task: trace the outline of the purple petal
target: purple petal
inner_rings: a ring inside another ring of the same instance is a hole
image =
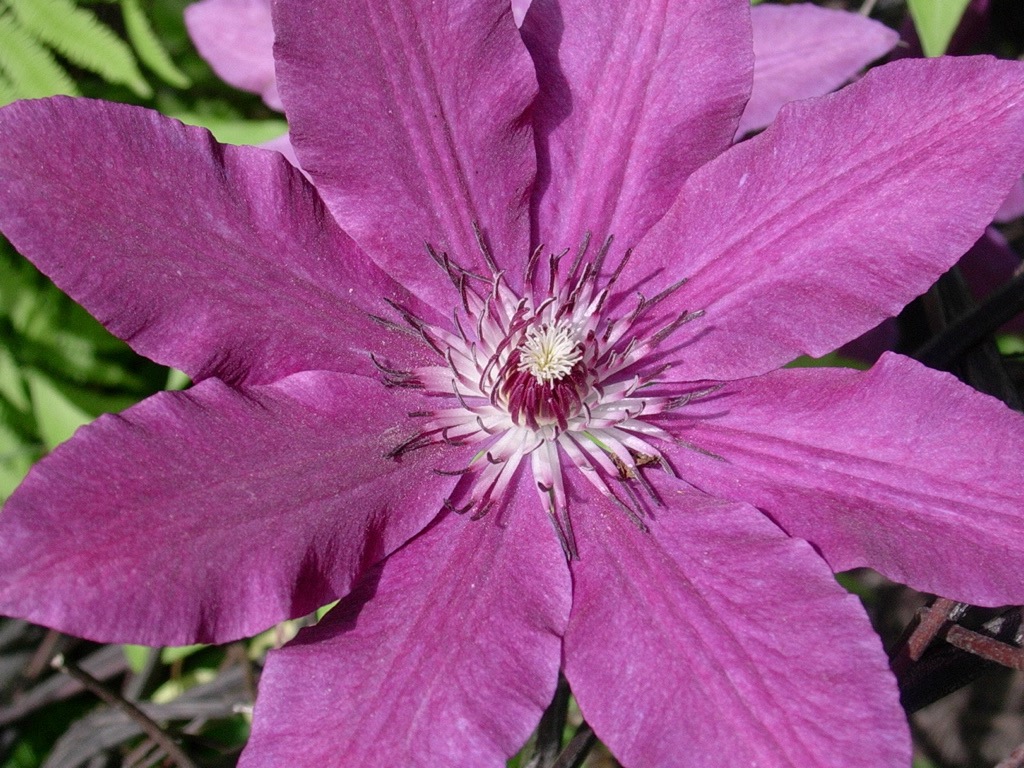
[[[535,239],[552,249],[575,248],[589,231],[599,243],[611,233],[622,247],[631,247],[670,206],[687,175],[729,146],[750,87],[752,67],[749,12],[744,4],[727,0],[670,3],[663,0],[621,0],[613,3],[584,0],[534,0],[521,31],[535,61],[541,91],[535,114],[539,163],[538,187],[535,196]]]
[[[527,112],[536,92],[536,79],[512,18],[509,0],[450,0],[446,2],[379,3],[372,0],[344,0],[327,6],[284,2],[275,7],[278,72],[297,155],[342,227],[383,267],[430,300],[451,304],[447,290],[440,287],[442,271],[431,266],[423,245],[427,242],[465,267],[483,271],[484,261],[472,229],[479,224],[492,251],[518,276],[528,257],[528,199],[535,171],[533,138]]]
[[[184,14],[187,30],[200,54],[210,65],[217,75],[236,88],[260,94],[267,105],[278,111],[284,111],[277,91],[273,53],[274,34],[269,0],[201,0],[185,8]]]
[[[261,148],[272,150],[280,153],[295,167],[301,169],[288,133],[285,134],[260,144]]]
[[[737,137],[765,127],[773,120],[784,103],[826,94],[850,80],[866,66],[892,49],[899,39],[898,33],[882,24],[855,13],[803,4],[790,6],[760,5],[751,9],[755,62],[752,94],[741,119]]]
[[[230,381],[265,382],[305,369],[372,371],[368,351],[388,349],[392,357],[402,350],[397,334],[385,334],[369,317],[387,311],[383,298],[412,301],[406,292],[370,263],[364,254],[337,228],[309,183],[277,154],[252,148],[217,145],[205,130],[189,127],[149,111],[124,105],[56,98],[15,104],[0,110],[0,229],[19,250],[110,329],[144,355],[187,372],[195,380],[215,375]]]
[[[788,532],[812,542],[836,571],[866,565],[916,589],[980,605],[1024,603],[1021,575],[1024,561],[1019,543],[1024,537],[1024,417],[990,397],[976,392],[947,374],[927,369],[912,360],[887,352],[871,370],[863,373],[845,369],[788,369],[728,385],[717,396],[687,405],[672,430],[683,444],[671,451],[671,461],[681,476],[708,493],[747,502],[763,509]]]
[[[640,245],[621,281],[651,296],[685,276],[690,281],[663,305],[664,311],[705,310],[706,317],[690,326],[697,332],[675,361],[677,374],[682,379],[727,379],[769,371],[804,353],[819,357],[873,327],[921,293],[979,238],[1024,164],[1024,64],[981,57],[899,62],[872,70],[860,81],[833,95],[787,105],[767,131],[737,146],[691,176],[677,202]]]
[[[511,5],[515,22],[517,26],[521,26],[532,1],[530,0],[511,0]]]
[[[840,589],[822,559],[805,543],[789,538],[751,507],[712,500],[677,483],[659,483],[666,506],[658,510],[645,534],[620,510],[587,490],[587,523],[579,526],[580,560],[572,563],[574,598],[565,644],[565,671],[585,718],[624,765],[632,768],[750,766],[908,766],[910,753],[906,723],[883,651],[857,599]]]
[[[993,227],[988,227],[984,234],[959,261],[957,266],[961,269],[974,297],[980,301],[1008,280],[1021,265],[1021,259],[1009,245],[1001,233]],[[869,363],[875,362],[883,352],[895,349],[899,338],[898,327],[895,318],[889,318],[880,325],[855,339],[838,350],[840,355]],[[1024,332],[1024,315],[1019,315],[1001,328],[1005,332]]]
[[[996,222],[1003,223],[1011,221],[1024,215],[1024,180],[1018,178],[1011,189],[1009,194],[1000,207],[994,219]]]
[[[303,631],[294,643],[270,655],[262,677],[252,737],[240,765],[255,768],[287,765],[299,768],[335,765],[340,754],[346,766],[419,766],[427,755],[431,765],[499,767],[525,742],[553,694],[560,661],[561,638],[569,611],[571,587],[563,555],[532,491],[525,489],[524,498],[506,509],[500,521],[490,517],[477,521],[449,516],[376,568],[315,628]]]
[[[344,594],[361,571],[415,534],[438,513],[453,481],[431,471],[443,462],[434,450],[415,451],[398,461],[385,457],[406,435],[406,412],[423,408],[423,399],[360,377],[328,373],[306,373],[240,393],[211,378],[182,393],[161,393],[117,416],[103,416],[41,462],[9,500],[0,518],[0,612],[103,642],[128,642],[157,645],[226,641],[255,633],[283,619],[302,615]],[[444,456],[444,462],[468,460],[466,456]]]

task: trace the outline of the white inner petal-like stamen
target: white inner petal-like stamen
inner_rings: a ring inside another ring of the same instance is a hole
[[[372,357],[387,387],[419,387],[431,396],[446,398],[436,410],[410,412],[418,431],[386,454],[392,459],[433,444],[484,444],[462,468],[438,467],[439,474],[459,476],[444,507],[477,520],[502,503],[525,460],[531,467],[534,486],[568,560],[578,557],[566,489],[566,473],[575,470],[643,530],[648,503],[660,503],[645,476],[646,467],[672,472],[659,447],[673,439],[653,417],[717,392],[718,386],[703,383],[686,386],[661,376],[669,368],[651,354],[666,339],[703,312],[651,314],[664,298],[686,284],[681,280],[649,301],[640,296],[634,309],[607,301],[629,257],[629,250],[607,279],[601,277],[610,238],[588,262],[586,239],[566,275],[558,273],[563,252],[549,254],[546,288],[538,283],[540,249],[535,250],[526,268],[524,293],[511,289],[490,253],[480,244],[492,272],[489,279],[456,266],[445,254],[431,253],[449,276],[462,302],[451,327],[435,327],[397,306],[406,323],[442,360],[404,372]],[[376,318],[387,327],[402,327],[386,318]]]
[[[525,339],[520,346],[521,359],[518,367],[520,371],[529,371],[539,382],[548,383],[559,380],[569,374],[573,368],[582,358],[582,349],[571,326],[567,323],[560,322],[553,324],[544,324],[532,327],[527,330]]]

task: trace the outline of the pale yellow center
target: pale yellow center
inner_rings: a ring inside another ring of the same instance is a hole
[[[529,371],[540,383],[549,383],[565,377],[582,358],[582,349],[571,326],[560,322],[552,325],[546,324],[531,327],[519,348],[520,356],[519,371]]]

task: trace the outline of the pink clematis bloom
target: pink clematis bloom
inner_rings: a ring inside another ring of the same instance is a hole
[[[948,376],[890,354],[869,371],[779,368],[796,355],[828,353],[918,296],[978,238],[1024,166],[1024,65],[987,58],[903,62],[879,68],[839,93],[786,106],[763,134],[731,146],[753,79],[748,1],[534,0],[519,33],[507,0],[280,2],[274,4],[278,82],[298,156],[317,188],[273,152],[214,144],[207,133],[135,107],[59,98],[0,109],[0,231],[138,352],[186,371],[196,383],[90,424],[36,467],[0,514],[0,610],[92,639],[157,644],[230,641],[341,598],[323,620],[268,658],[243,766],[501,765],[530,735],[563,670],[587,719],[625,766],[896,766],[910,763],[909,735],[885,656],[857,600],[835,584],[833,571],[867,565],[916,588],[983,605],[1023,602],[1024,418]]]
[[[786,6],[764,4],[752,8],[754,64],[753,89],[740,121],[737,138],[767,126],[785,103],[828,93],[849,81],[867,65],[889,52],[900,39],[896,32],[882,24],[855,13],[805,4]]]
[[[284,111],[278,91],[273,56],[274,33],[272,24],[270,0],[202,0],[187,7],[184,13],[186,28],[198,51],[222,79],[237,88],[261,95],[267,106],[277,111]]]
[[[186,28],[198,51],[222,79],[239,89],[260,94],[267,106],[279,112],[284,110],[277,88],[273,51],[274,34],[272,25],[270,0],[202,0],[187,7],[184,12]],[[298,167],[298,161],[287,132],[259,145],[281,153],[294,165]]]
[[[999,223],[1005,223],[1024,216],[1024,180],[1017,178],[1009,194],[1000,207],[995,216],[994,220]]]
[[[766,5],[753,7],[751,15],[755,61],[752,92],[739,123],[737,139],[768,125],[786,102],[823,95],[848,82],[865,67],[891,50],[899,39],[899,34],[882,24],[855,13],[804,4],[788,6]],[[185,9],[186,28],[200,53],[223,80],[245,91],[262,94],[267,105],[279,111],[283,109],[277,92],[273,58],[273,32],[269,0],[201,0]],[[298,163],[286,134],[261,146],[282,152],[294,165]],[[510,0],[516,25],[521,27],[531,0]]]
[[[184,17],[187,31],[200,54],[223,80],[241,90],[260,94],[268,107],[280,112],[284,110],[277,89],[273,51],[274,36],[270,0],[201,0],[185,8]],[[294,165],[299,166],[288,132],[259,146],[280,152]],[[516,26],[520,26],[531,0],[510,0]],[[844,76],[836,85],[849,78]]]

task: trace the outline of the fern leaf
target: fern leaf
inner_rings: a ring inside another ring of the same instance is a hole
[[[151,26],[138,0],[121,0],[121,7],[126,30],[129,38],[138,56],[149,69],[167,83],[183,90],[191,85],[191,81],[174,63]]]
[[[151,96],[153,91],[140,72],[129,46],[100,21],[92,12],[76,6],[72,0],[7,0],[21,24],[38,39],[46,43],[69,60],[112,83],[125,85],[142,98]]]
[[[7,77],[16,98],[33,98],[59,94],[78,95],[78,90],[71,78],[56,61],[50,52],[8,14],[0,12],[0,72]]]

